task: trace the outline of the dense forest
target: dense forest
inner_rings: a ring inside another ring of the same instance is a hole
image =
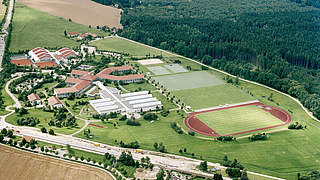
[[[149,45],[172,51],[177,53],[200,61],[206,64],[244,78],[268,85],[296,97],[320,119],[320,9],[316,8],[319,0],[270,0],[266,1],[254,0],[234,0],[230,1],[218,0],[169,0],[143,0],[140,5],[135,8],[125,8],[121,20],[124,29],[119,31],[120,35]]]

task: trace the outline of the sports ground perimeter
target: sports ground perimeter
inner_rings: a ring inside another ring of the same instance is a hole
[[[252,101],[254,102],[242,103],[222,107],[218,107],[196,112],[190,113],[188,117],[185,119],[185,123],[186,127],[195,132],[203,135],[216,137],[223,136],[231,136],[249,133],[262,130],[283,126],[291,122],[291,116],[285,111],[279,108],[271,106],[265,105],[257,101]]]

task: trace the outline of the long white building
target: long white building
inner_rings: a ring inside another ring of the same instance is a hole
[[[34,60],[36,62],[45,61],[49,61],[54,60],[54,58],[48,50],[43,48],[38,47],[33,49],[27,54],[32,58],[30,59]]]
[[[162,108],[162,103],[158,99],[154,97],[147,91],[136,92],[130,93],[121,94],[119,93],[121,92],[112,90],[114,88],[106,87],[100,82],[96,82],[96,85],[101,89],[100,92],[100,97],[103,99],[93,100],[89,101],[90,105],[100,114],[108,114],[112,112],[127,113],[132,113],[144,111],[155,110],[161,108]]]

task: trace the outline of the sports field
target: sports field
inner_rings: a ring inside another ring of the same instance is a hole
[[[181,66],[182,65],[176,64],[165,64],[164,66],[168,69],[174,73],[176,73],[189,72]]]
[[[36,47],[47,47],[51,48],[62,47],[70,47],[68,48],[79,46],[80,42],[66,38],[64,35],[64,31],[71,32],[73,31],[81,33],[90,32],[100,35],[105,36],[109,34],[100,31],[95,29],[91,29],[86,26],[74,23],[64,19],[40,11],[26,6],[26,5],[17,2],[15,5],[15,12],[13,18],[13,23],[12,40],[10,44],[9,51],[16,52],[20,50],[30,50]]]
[[[123,53],[127,53],[131,55],[131,56],[140,57],[144,57],[147,55],[153,56],[157,56],[162,54],[164,56],[169,56],[169,55],[165,53],[155,49],[138,44],[121,38],[115,37],[110,38],[112,37],[101,40],[92,42],[90,45],[95,46],[100,50],[110,51],[114,52]]]
[[[167,69],[161,66],[151,66],[149,67],[145,67],[155,75],[160,75],[171,74]]]
[[[272,126],[284,123],[279,119],[273,116],[268,112],[260,108],[255,105],[251,105],[249,106],[238,107],[234,108],[208,112],[195,115],[195,116],[216,132],[221,135],[226,135],[241,132],[252,130],[260,128]]]
[[[219,85],[224,84],[224,82],[216,77],[216,76],[206,71],[194,71],[194,72],[179,74],[170,75],[155,77],[153,77],[154,80],[167,88],[172,91],[190,89],[203,87]]]
[[[223,84],[219,85],[213,86],[191,89],[181,90],[172,92],[175,96],[179,97],[185,104],[191,106],[193,110],[211,107],[220,105],[231,104],[250,101],[254,100],[256,99],[245,92],[244,92],[238,88],[235,87],[229,84]]]

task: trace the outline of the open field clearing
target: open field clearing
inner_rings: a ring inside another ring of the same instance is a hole
[[[185,104],[191,106],[195,111],[195,109],[199,109],[217,106],[219,105],[232,104],[243,102],[245,102],[254,100],[256,99],[245,92],[241,91],[240,89],[228,84],[222,84],[220,85],[213,86],[191,89],[181,90],[177,91],[173,91],[173,94],[182,100]]]
[[[55,1],[49,0],[19,0],[27,5],[31,7],[48,13],[57,16],[61,17],[68,20],[69,18],[73,21],[77,23],[82,24],[87,26],[90,25],[93,27],[100,26],[106,26],[111,28],[114,27],[118,28],[122,28],[120,22],[121,14],[122,10],[112,7],[99,4],[94,2],[90,0],[53,0]]]
[[[112,180],[113,178],[107,173],[99,169],[87,166],[61,160],[45,156],[42,156],[35,154],[11,148],[6,146],[0,145],[0,179],[13,179],[17,180],[30,179],[34,180],[51,179],[60,179],[77,180],[81,179],[85,180],[89,179],[104,180]]]
[[[208,112],[195,115],[195,116],[216,132],[221,135],[225,135],[242,132],[250,130],[272,126],[278,125],[283,123],[281,120],[272,115],[268,112],[260,108],[255,105],[248,106],[238,107],[234,108],[221,110]]]
[[[196,71],[194,72],[163,76],[153,77],[154,80],[170,90],[174,91],[178,90],[182,90],[198,88],[210,86],[220,85],[224,84],[224,82],[216,77],[212,74],[206,71]]]
[[[34,127],[38,128],[45,127],[47,130],[52,129],[57,133],[70,134],[74,133],[82,127],[84,126],[84,121],[80,120],[77,120],[77,122],[78,126],[73,128],[66,127],[62,128],[60,128],[53,126],[49,126],[48,124],[51,118],[55,118],[53,117],[53,113],[47,112],[42,111],[44,110],[38,109],[30,109],[29,111],[28,109],[28,114],[24,115],[20,115],[16,113],[13,114],[6,118],[6,121],[11,124],[16,125],[17,125],[17,120],[23,118],[31,117],[35,117],[39,118],[40,122],[39,124]]]
[[[100,35],[106,35],[108,34],[95,29],[91,29],[85,26],[51,15],[29,7],[21,3],[15,3],[15,11],[13,19],[13,24],[12,39],[9,50],[13,52],[16,52],[20,50],[30,50],[36,47],[45,47],[50,48],[63,47],[67,47],[72,48],[80,45],[80,42],[76,42],[75,40],[69,39],[64,36],[64,29],[68,32],[76,31],[80,33],[91,32]]]
[[[127,53],[133,56],[138,57],[144,57],[147,55],[154,56],[158,56],[162,54],[164,56],[169,56],[169,55],[159,50],[153,49],[127,40],[116,37],[112,37],[101,40],[93,42],[89,45],[96,46],[98,50],[110,51],[114,52],[123,53]]]

